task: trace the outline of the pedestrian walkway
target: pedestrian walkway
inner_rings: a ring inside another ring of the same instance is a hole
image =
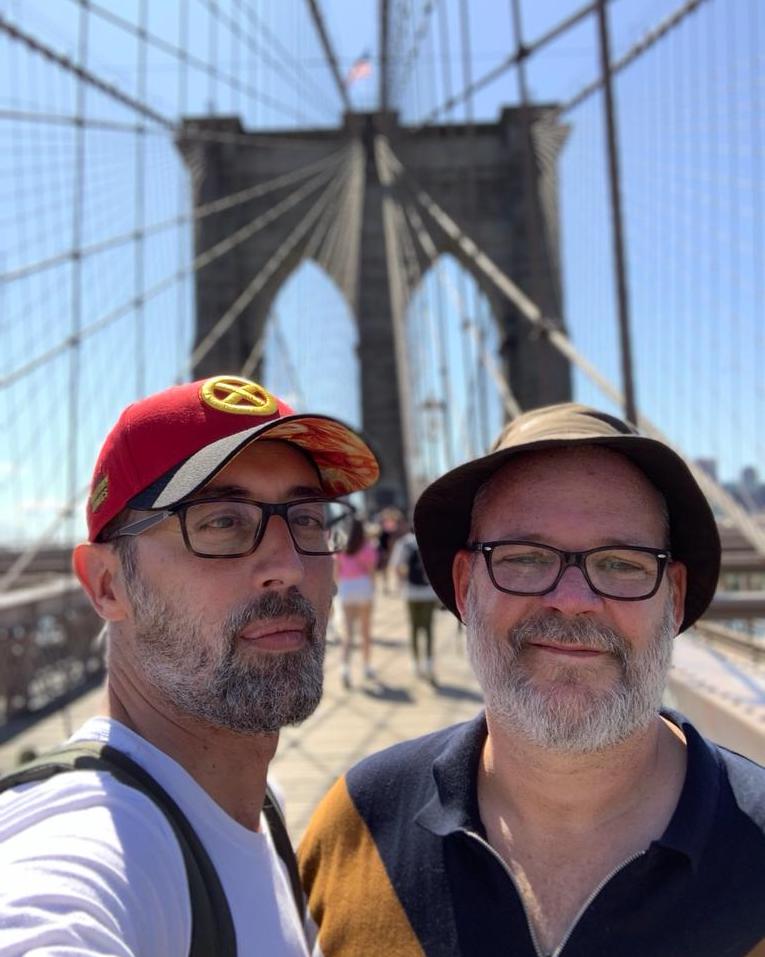
[[[296,840],[301,835],[316,803],[338,776],[361,757],[399,741],[472,717],[481,708],[481,695],[466,658],[463,633],[449,612],[436,613],[436,687],[412,673],[405,603],[398,597],[381,595],[376,599],[373,620],[373,661],[378,681],[363,681],[360,650],[354,655],[352,689],[343,689],[340,673],[340,642],[334,628],[330,627],[324,697],[316,713],[299,727],[284,729],[271,773],[285,796],[289,829]],[[34,747],[38,752],[55,746],[97,709],[102,690],[96,689],[0,746],[0,771],[14,767],[22,750]]]
[[[687,716],[712,739],[765,765],[765,665],[748,660],[744,653],[734,652],[725,646],[713,644],[696,635],[685,634],[676,638],[667,696],[670,703]]]

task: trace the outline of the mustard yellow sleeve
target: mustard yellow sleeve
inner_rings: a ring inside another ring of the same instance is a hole
[[[333,786],[315,811],[298,849],[299,866],[311,916],[317,925],[319,946],[324,957],[356,957],[383,953],[391,957],[424,957],[424,953],[386,872],[372,835],[349,794],[345,778],[341,778]]]

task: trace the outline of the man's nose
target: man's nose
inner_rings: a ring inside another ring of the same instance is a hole
[[[304,576],[304,558],[297,551],[285,519],[278,515],[270,515],[262,539],[252,556],[254,571],[259,588],[273,588],[288,587],[299,584]]]
[[[602,598],[593,591],[586,579],[582,567],[570,565],[565,568],[561,577],[553,590],[541,596],[541,600],[547,607],[556,609],[562,613],[571,615],[584,613],[598,609],[602,603]]]

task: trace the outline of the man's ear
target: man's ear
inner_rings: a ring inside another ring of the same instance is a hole
[[[460,549],[455,555],[452,566],[452,579],[455,597],[455,601],[460,618],[464,623],[467,597],[473,565],[472,554],[464,549]]]
[[[117,621],[124,620],[128,613],[127,599],[120,575],[120,559],[114,549],[107,544],[95,543],[86,543],[75,546],[72,557],[72,566],[96,613],[105,621]]]
[[[678,633],[685,615],[685,602],[687,587],[687,569],[684,563],[677,561],[671,561],[668,566],[666,573],[672,586],[672,594],[675,618],[675,629]]]

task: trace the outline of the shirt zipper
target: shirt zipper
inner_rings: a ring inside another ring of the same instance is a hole
[[[577,924],[587,909],[610,880],[618,873],[627,866],[645,854],[646,850],[641,850],[628,858],[610,872],[606,877],[602,879],[583,904],[563,937],[559,945],[549,957],[559,957],[564,947],[568,941]]]
[[[616,867],[605,877],[601,880],[582,905],[572,921],[557,948],[550,955],[545,955],[540,948],[533,925],[529,917],[516,881],[512,872],[504,860],[492,846],[478,834],[465,828],[461,828],[462,833],[476,841],[491,853],[501,866],[510,879],[516,892],[525,916],[529,932],[537,957],[559,957],[579,921],[587,909],[610,880],[624,868],[645,854],[645,849],[632,855]]]
[[[504,860],[490,844],[478,834],[465,828],[461,828],[462,833],[476,841],[487,850],[496,859],[510,879],[520,902],[527,924],[528,931],[537,957],[547,957],[540,948],[533,925],[529,919],[523,900],[516,881],[512,872]]]

